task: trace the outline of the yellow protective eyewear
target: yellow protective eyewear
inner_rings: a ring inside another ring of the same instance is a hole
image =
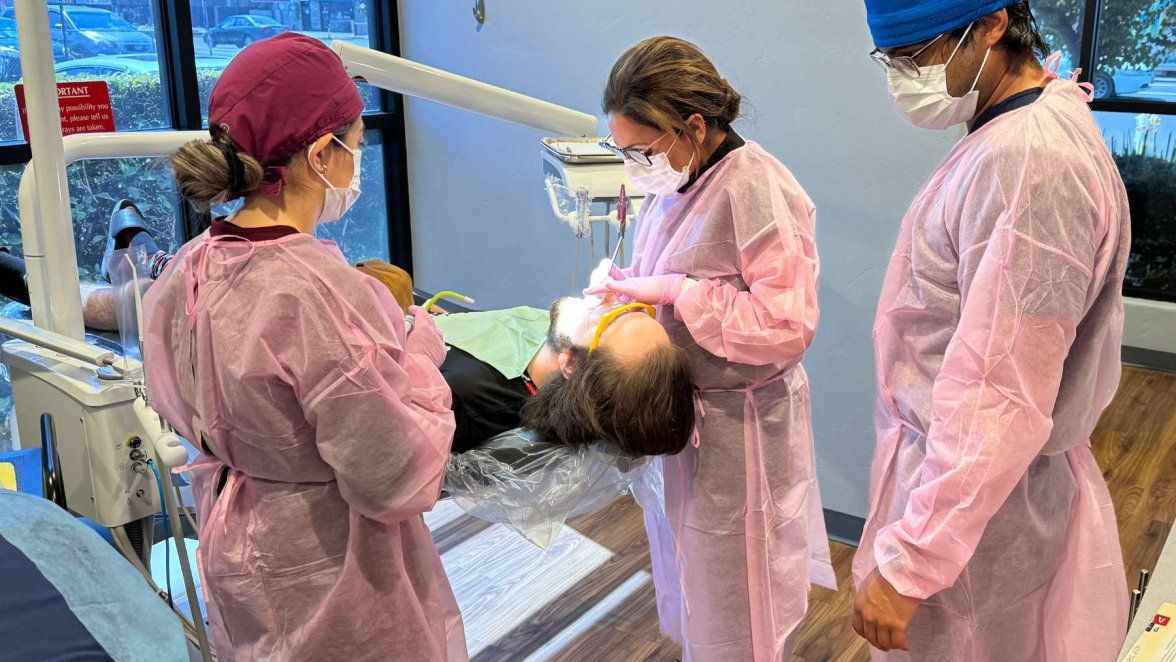
[[[611,323],[624,314],[637,310],[645,312],[656,321],[657,317],[656,309],[653,306],[642,303],[632,303],[620,306],[610,311],[603,316],[598,324],[593,338],[589,348],[589,353],[594,352],[598,347],[602,336],[605,330]]]

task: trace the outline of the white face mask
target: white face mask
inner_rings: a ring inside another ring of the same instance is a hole
[[[968,121],[974,117],[978,106],[979,91],[975,88],[992,49],[987,51],[969,92],[960,98],[949,94],[946,70],[966,38],[971,26],[970,24],[946,63],[919,68],[919,78],[911,78],[893,68],[888,72],[888,81],[892,101],[902,115],[914,125],[926,129],[943,130]]]
[[[324,203],[316,223],[328,223],[336,221],[343,217],[357,200],[361,192],[360,183],[361,149],[351,149],[336,136],[331,138],[351,154],[353,158],[353,174],[348,187],[344,188],[334,187],[321,170],[313,169],[326,185]],[[308,150],[308,159],[310,154]]]
[[[670,194],[681,188],[689,179],[693,156],[685,168],[680,171],[674,169],[670,163],[666,152],[650,155],[651,165],[647,166],[625,159],[624,163],[628,176],[632,183],[645,192],[660,195]],[[672,143],[670,149],[674,148]]]

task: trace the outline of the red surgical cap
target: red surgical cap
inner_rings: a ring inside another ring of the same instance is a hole
[[[337,55],[319,40],[296,33],[289,32],[259,41],[243,49],[223,71],[212,91],[209,107],[210,131],[214,137],[228,136],[240,152],[256,158],[266,170],[260,191],[269,197],[280,193],[286,181],[286,166],[294,156],[322,137],[358,119],[363,111],[364,104],[355,84]]]

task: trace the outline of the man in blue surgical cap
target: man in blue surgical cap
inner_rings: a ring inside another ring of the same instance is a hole
[[[886,71],[891,97],[898,111],[917,126],[938,131],[966,124],[968,131],[924,186],[905,216],[887,274],[874,328],[878,395],[877,436],[869,515],[854,565],[857,587],[854,626],[875,648],[875,657],[962,662],[1114,660],[1126,627],[1127,591],[1111,498],[1089,448],[1090,433],[1118,386],[1123,312],[1121,289],[1130,243],[1126,192],[1087,105],[1090,92],[1074,81],[1057,77],[1055,57],[1040,65],[1045,49],[1026,0],[865,0],[877,61]]]

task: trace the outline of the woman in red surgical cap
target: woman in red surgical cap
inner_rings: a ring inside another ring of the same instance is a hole
[[[216,649],[222,660],[310,660],[347,659],[466,660],[467,654],[459,610],[422,515],[438,499],[454,425],[447,390],[438,370],[444,351],[443,341],[424,313],[408,332],[398,305],[385,287],[351,267],[336,247],[312,236],[317,225],[340,219],[359,195],[363,102],[339,58],[319,41],[286,33],[245,48],[226,69],[212,92],[209,115],[211,140],[190,142],[171,159],[181,193],[199,208],[243,198],[241,209],[183,247],[145,298],[146,370],[153,406],[202,452],[192,471],[200,518],[200,562]]]

